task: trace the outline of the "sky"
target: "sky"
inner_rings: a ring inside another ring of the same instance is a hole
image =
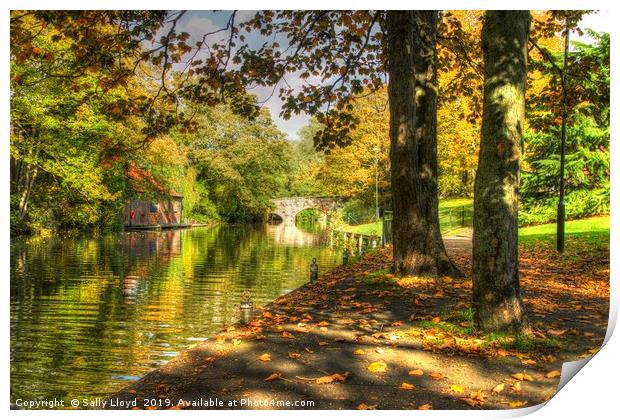
[[[191,34],[194,42],[202,38],[202,34],[210,32],[224,27],[230,15],[229,11],[216,12],[210,11],[189,11],[178,24],[179,32],[185,31]],[[308,123],[310,117],[306,114],[294,115],[287,121],[279,116],[281,110],[282,102],[275,94],[270,97],[273,88],[259,88],[250,91],[258,96],[259,101],[265,101],[263,105],[269,109],[276,126],[292,140],[298,140],[298,130]],[[612,24],[612,17],[610,11],[599,11],[584,17],[581,24],[581,28],[590,28],[600,32],[611,32]],[[254,11],[239,11],[236,18],[237,22],[245,21],[254,15]],[[301,81],[295,74],[287,76],[287,82],[293,86],[300,85]],[[573,32],[570,39],[585,42],[591,41],[587,35],[581,36]],[[258,42],[260,37],[247,34],[248,42]],[[220,35],[208,39],[216,41]]]

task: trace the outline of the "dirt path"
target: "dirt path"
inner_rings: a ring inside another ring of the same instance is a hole
[[[249,327],[231,326],[219,335],[184,352],[174,360],[118,393],[114,398],[137,403],[138,408],[190,408],[204,408],[423,409],[511,408],[538,404],[554,396],[562,362],[591,354],[599,347],[605,334],[609,272],[604,270],[604,262],[596,262],[603,270],[594,274],[587,267],[589,284],[575,283],[576,267],[554,265],[536,256],[522,258],[522,278],[526,302],[532,307],[531,319],[536,329],[536,337],[527,339],[504,336],[482,336],[472,332],[468,311],[471,283],[469,279],[395,278],[388,274],[389,249],[367,255],[362,262],[350,267],[337,269],[323,276],[317,284],[310,284],[280,298],[260,311]],[[470,272],[471,241],[465,238],[446,238],[446,245],[451,256],[465,274]]]

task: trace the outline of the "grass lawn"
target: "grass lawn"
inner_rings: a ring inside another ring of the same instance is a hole
[[[598,216],[566,222],[565,230],[566,246],[569,246],[573,241],[578,241],[583,245],[593,248],[600,248],[609,246],[610,240],[610,215]],[[521,245],[529,246],[546,243],[555,243],[556,237],[556,223],[524,227],[519,229],[519,241]]]
[[[469,198],[457,198],[455,199],[441,200],[439,204],[439,215],[442,234],[461,227],[462,218],[465,220],[465,225],[471,225],[473,213],[473,199]],[[370,235],[382,235],[382,221],[377,221],[371,223],[356,225],[344,225],[341,229],[345,231]]]
[[[608,247],[610,240],[610,216],[598,216],[566,222],[566,244],[568,245],[577,239],[584,245],[588,245],[594,248]],[[457,235],[462,234],[471,234],[471,227],[460,228],[463,215],[465,220],[465,225],[471,226],[473,211],[473,199],[453,199],[441,201],[439,205],[439,212],[441,229],[443,234]],[[519,243],[526,246],[544,243],[555,243],[556,237],[556,223],[538,225],[519,228]],[[382,221],[358,225],[345,225],[342,230],[370,235],[382,235]]]

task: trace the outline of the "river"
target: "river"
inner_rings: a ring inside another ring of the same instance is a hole
[[[55,237],[44,239],[11,239],[10,299],[11,399],[37,400],[106,397],[171,359],[180,351],[207,338],[238,318],[237,305],[244,291],[249,291],[256,305],[267,303],[308,281],[310,260],[316,256],[321,273],[338,264],[338,255],[326,245],[327,232],[312,233],[292,225],[281,224],[258,226],[223,226],[154,232],[124,232],[99,236]]]

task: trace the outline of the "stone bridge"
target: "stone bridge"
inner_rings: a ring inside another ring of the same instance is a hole
[[[294,223],[297,214],[303,210],[308,209],[318,209],[329,217],[331,213],[343,206],[345,200],[341,197],[287,197],[283,198],[272,199],[273,209],[271,213],[277,215],[285,222],[290,223]]]

